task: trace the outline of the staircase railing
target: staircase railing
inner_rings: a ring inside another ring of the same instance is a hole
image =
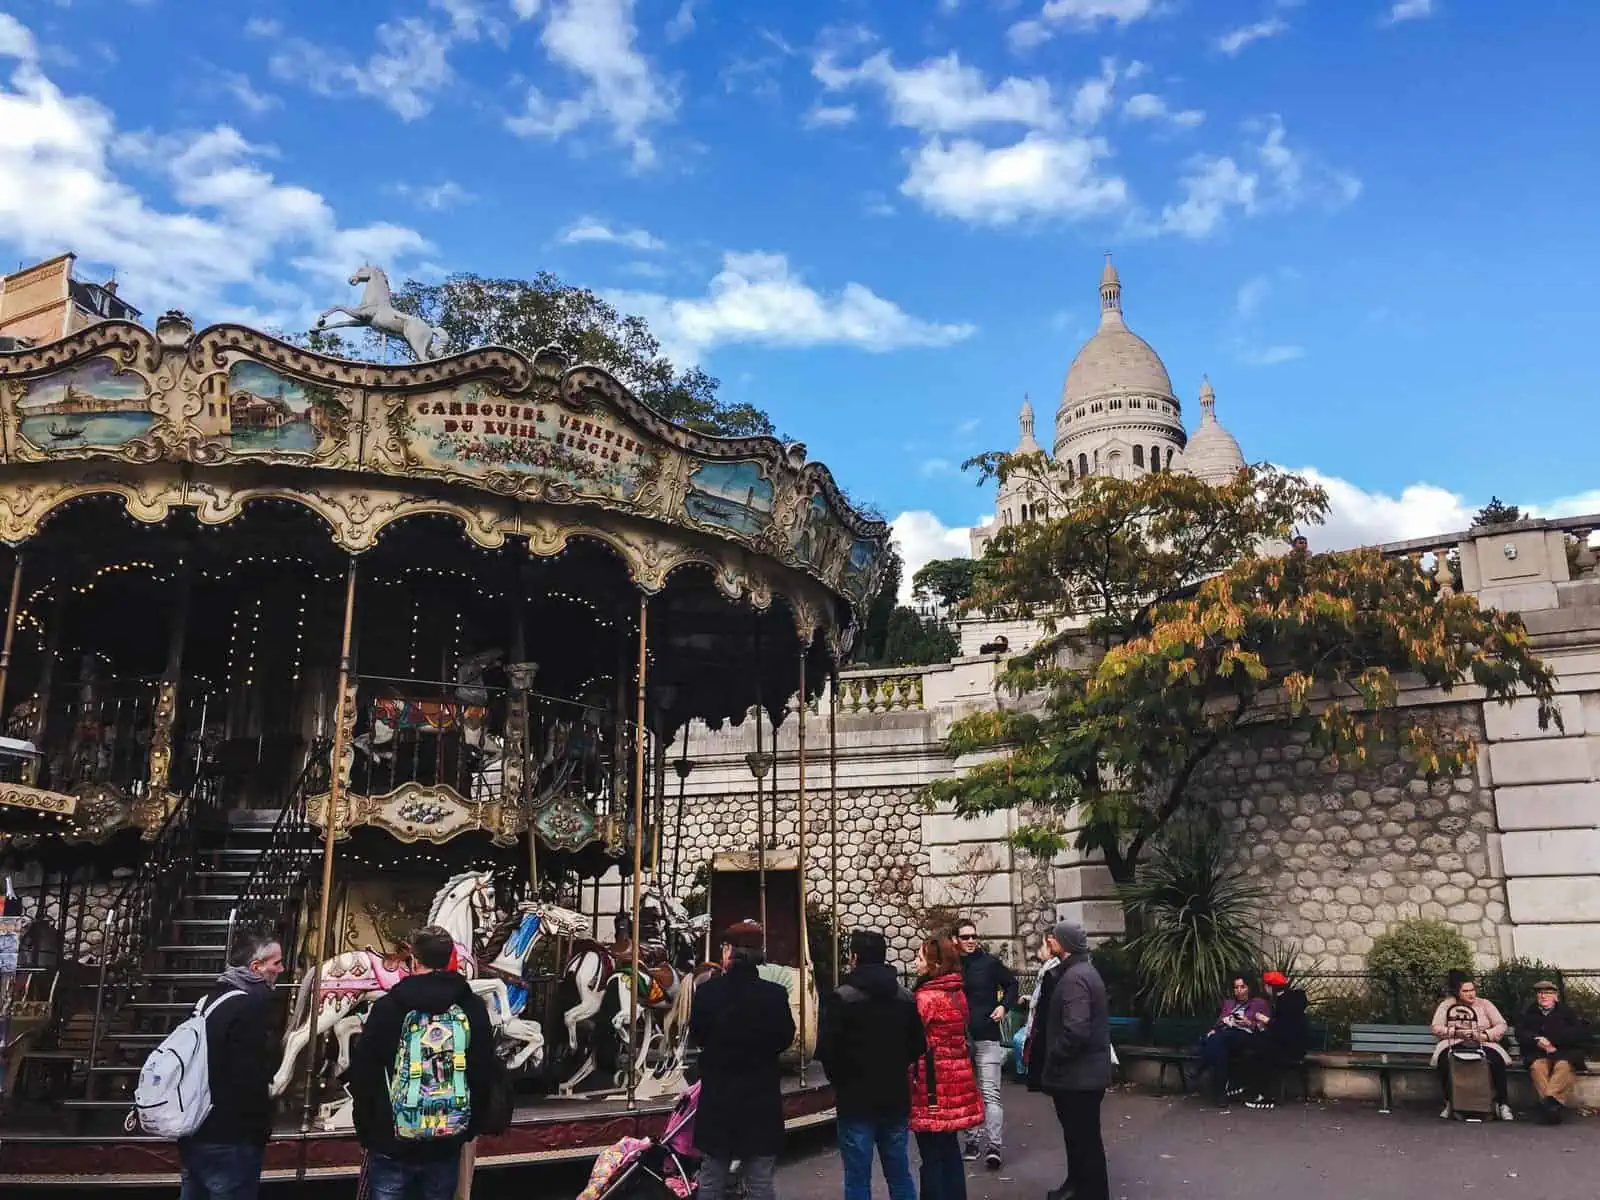
[[[308,804],[311,797],[326,791],[330,783],[329,756],[331,742],[323,738],[312,745],[309,758],[271,830],[267,844],[258,859],[230,917],[229,934],[230,945],[235,930],[272,931],[280,937],[286,961],[292,961],[298,937],[301,904],[311,872],[309,853],[318,842],[317,830],[309,818]]]
[[[205,793],[182,795],[153,840],[141,866],[116,897],[111,911],[102,952],[91,1037],[90,1064],[98,1065],[102,1033],[131,999],[143,973],[145,957],[186,893],[194,876],[199,820],[211,808],[211,798]]]

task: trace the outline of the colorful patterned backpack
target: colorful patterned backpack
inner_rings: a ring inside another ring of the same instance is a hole
[[[471,1101],[466,1072],[466,1058],[470,1034],[468,1019],[460,1005],[454,1005],[438,1015],[413,1009],[404,1020],[391,1081],[390,1094],[396,1137],[403,1141],[421,1141],[462,1136],[467,1132],[471,1118]]]

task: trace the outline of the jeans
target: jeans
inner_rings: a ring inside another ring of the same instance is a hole
[[[984,1122],[982,1128],[970,1131],[964,1138],[970,1147],[979,1144],[980,1132],[989,1149],[996,1151],[1003,1149],[1004,1141],[1001,1090],[1006,1048],[999,1041],[976,1041],[972,1044],[975,1076],[984,1104]]]
[[[775,1200],[774,1179],[776,1160],[774,1156],[743,1159],[741,1165],[745,1200]],[[697,1178],[699,1200],[723,1200],[732,1163],[705,1156]]]
[[[967,1200],[965,1164],[962,1160],[960,1142],[957,1133],[920,1133],[916,1135],[921,1160],[920,1177],[922,1200]]]
[[[896,1121],[877,1121],[840,1118],[836,1127],[843,1168],[845,1200],[870,1200],[873,1155],[876,1150],[891,1200],[916,1200],[916,1190],[910,1170],[908,1151],[908,1123],[903,1119]]]
[[[1109,1200],[1109,1189],[1106,1160],[1101,1130],[1101,1109],[1104,1091],[1068,1091],[1053,1093],[1052,1097],[1065,1144],[1069,1179],[1074,1189],[1074,1200]]]
[[[453,1200],[459,1179],[460,1161],[459,1153],[439,1160],[419,1162],[406,1162],[372,1152],[368,1157],[367,1168],[370,1200]]]
[[[264,1146],[249,1144],[194,1143],[180,1142],[181,1185],[180,1200],[255,1200],[259,1190]]]
[[[1209,1073],[1211,1087],[1218,1098],[1223,1097],[1228,1089],[1233,1060],[1244,1055],[1257,1035],[1230,1028],[1221,1028],[1207,1035],[1200,1044],[1198,1054],[1202,1070]]]

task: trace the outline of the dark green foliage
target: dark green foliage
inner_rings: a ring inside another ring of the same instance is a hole
[[[891,545],[881,589],[869,607],[853,658],[857,664],[876,666],[911,666],[945,662],[959,654],[959,640],[952,630],[936,619],[926,618],[914,610],[900,604],[898,598],[903,579],[904,565],[897,549]]]
[[[1126,947],[1137,965],[1143,995],[1154,1015],[1193,1016],[1212,1012],[1229,994],[1230,982],[1239,975],[1256,976],[1261,943],[1262,909],[1268,895],[1262,887],[1246,881],[1242,873],[1228,863],[1224,849],[1215,838],[1186,833],[1161,845],[1133,882],[1120,890],[1130,926],[1137,931]]]
[[[1430,1020],[1439,1000],[1445,993],[1447,975],[1454,970],[1471,972],[1474,954],[1463,935],[1453,927],[1434,920],[1416,918],[1393,924],[1376,939],[1366,958],[1367,971],[1373,976],[1372,987],[1390,1001],[1391,1008],[1397,1010],[1394,1020],[1411,1023],[1424,1023]]]
[[[1519,506],[1503,504],[1496,496],[1492,496],[1490,502],[1473,517],[1473,527],[1490,527],[1518,523],[1523,517]]]
[[[541,348],[556,347],[573,361],[604,366],[630,387],[637,397],[664,417],[702,432],[725,436],[771,435],[775,431],[768,415],[748,403],[728,403],[718,398],[719,382],[696,366],[680,370],[662,352],[662,347],[642,317],[623,314],[591,290],[568,284],[544,271],[527,280],[493,279],[458,273],[438,285],[410,280],[392,296],[397,311],[417,314],[448,334],[453,352],[486,345],[507,346],[531,357]]]
[[[1138,963],[1125,938],[1112,936],[1092,949],[1092,960],[1106,986],[1110,1013],[1115,1016],[1135,1016],[1141,1013]]]
[[[971,558],[952,558],[930,561],[915,573],[912,580],[914,598],[923,602],[936,602],[948,610],[956,610],[973,596],[980,567],[979,561]]]

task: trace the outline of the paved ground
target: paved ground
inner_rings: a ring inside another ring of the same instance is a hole
[[[1104,1109],[1113,1197],[1123,1200],[1379,1200],[1472,1195],[1499,1200],[1575,1200],[1600,1194],[1600,1119],[1591,1118],[1548,1129],[1533,1122],[1468,1124],[1440,1121],[1433,1109],[1406,1109],[1384,1117],[1370,1104],[1291,1103],[1270,1112],[1210,1110],[1197,1099],[1114,1093]],[[1044,1098],[1007,1085],[1008,1162],[1000,1173],[969,1167],[969,1200],[1038,1200],[1062,1178],[1064,1159],[1052,1110]],[[843,1187],[830,1129],[795,1140],[779,1174],[779,1200],[841,1200]],[[587,1170],[545,1168],[535,1171],[484,1171],[475,1180],[474,1200],[573,1200],[586,1182]],[[267,1188],[264,1200],[351,1200],[355,1186],[347,1183]],[[158,1194],[127,1192],[116,1198],[126,1200]],[[887,1197],[880,1178],[873,1197]]]
[[[1435,1110],[1407,1109],[1385,1117],[1369,1104],[1294,1103],[1264,1113],[1238,1107],[1224,1115],[1194,1099],[1119,1093],[1107,1098],[1105,1122],[1113,1197],[1134,1200],[1218,1200],[1268,1196],[1290,1200],[1342,1200],[1479,1195],[1499,1200],[1591,1197],[1600,1190],[1600,1121],[1592,1118],[1549,1129],[1533,1122],[1469,1124],[1439,1121]],[[975,1165],[969,1169],[969,1200],[1039,1199],[1061,1179],[1064,1164],[1057,1126],[1047,1100],[1011,1085],[1006,1093],[1009,1152],[1006,1168],[995,1175]],[[843,1185],[830,1134],[800,1145],[779,1171],[779,1200],[840,1200]],[[491,1184],[496,1194],[571,1200],[584,1181],[551,1177],[505,1191]],[[887,1196],[880,1178],[873,1197]]]

